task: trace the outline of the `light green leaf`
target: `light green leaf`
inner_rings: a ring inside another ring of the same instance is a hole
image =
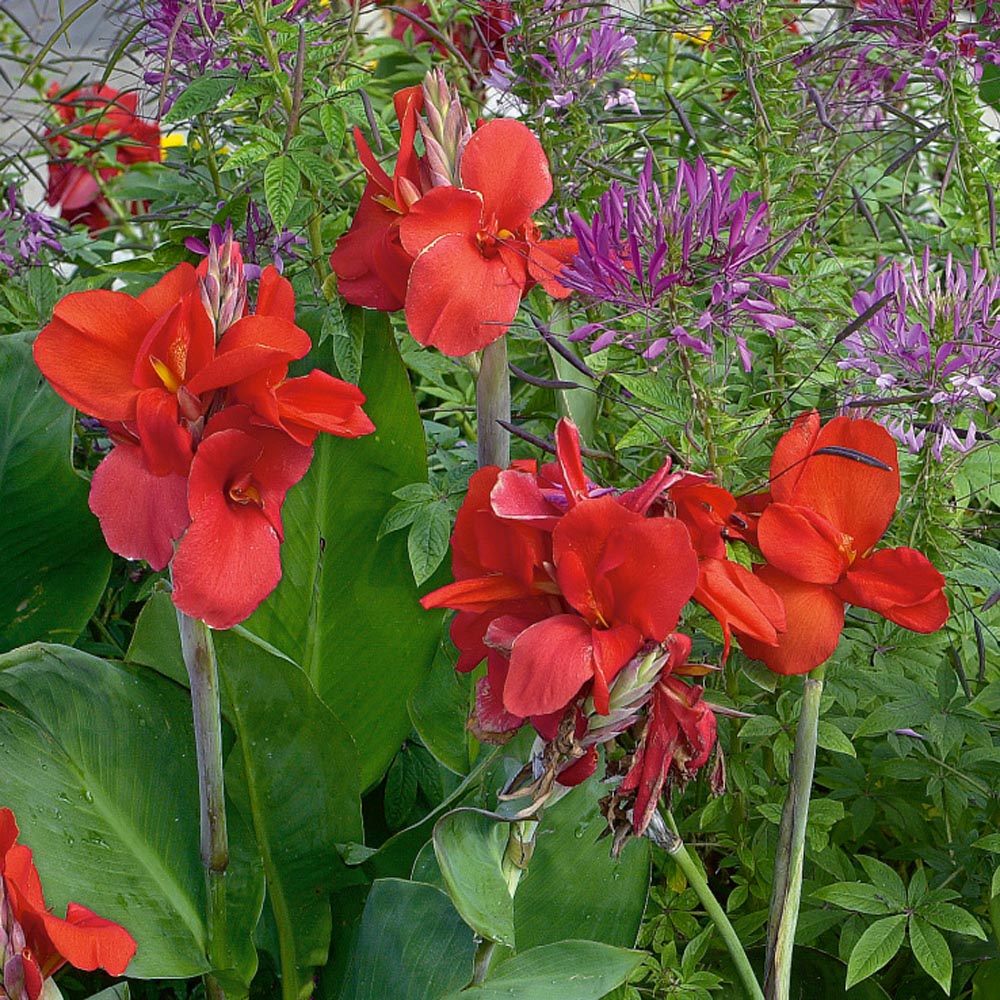
[[[262,141],[258,141],[243,146],[229,154],[221,168],[223,172],[231,171],[243,168],[275,154],[278,149]]]
[[[268,210],[277,229],[283,229],[291,212],[295,199],[300,187],[301,179],[299,168],[290,156],[280,155],[269,162],[264,171],[264,190]]]
[[[909,936],[911,949],[921,966],[941,987],[947,996],[950,992],[950,987],[953,969],[952,957],[946,940],[936,929],[917,915],[912,915],[909,925]]]
[[[860,854],[857,859],[872,882],[878,889],[893,909],[901,909],[905,907],[907,900],[906,888],[900,876],[894,869],[875,858]]]
[[[453,903],[463,918],[478,935],[511,948],[515,947],[514,904],[502,868],[511,828],[510,823],[490,813],[473,809],[457,809],[443,816],[435,825],[432,838],[436,857]]]
[[[407,547],[411,567],[417,586],[422,585],[434,574],[447,555],[452,524],[449,510],[445,503],[429,503],[421,507],[408,532]]]
[[[943,902],[933,902],[917,907],[917,913],[930,923],[944,930],[974,937],[983,940],[987,938],[979,921],[969,912],[954,904]]]
[[[645,958],[645,953],[618,948],[592,941],[563,941],[523,951],[503,962],[491,971],[485,984],[447,995],[443,1000],[571,1000],[599,1000],[622,983]]]
[[[330,154],[335,157],[339,155],[346,133],[346,120],[342,109],[337,103],[330,101],[320,105],[319,114],[321,127],[329,145]]]
[[[353,950],[340,1000],[440,1000],[443,994],[456,990],[471,979],[475,949],[473,934],[460,917],[446,894],[433,886],[396,879],[380,879],[374,883],[366,901],[359,934]]]
[[[105,661],[66,647],[33,645],[0,657],[0,700],[12,710],[0,710],[0,771],[3,775],[3,804],[14,810],[25,842],[33,851],[48,904],[61,914],[72,900],[127,928],[140,946],[127,972],[135,978],[189,977],[207,971],[204,876],[199,859],[199,803],[189,693],[155,673]],[[246,829],[236,821],[230,825],[231,861],[227,874],[232,955],[245,974],[250,937],[263,899],[262,879],[247,863]]]
[[[1000,853],[1000,833],[995,833],[986,835],[976,840],[972,845],[972,847],[994,853]]]
[[[820,720],[818,725],[817,742],[820,747],[835,752],[846,754],[853,757],[857,756],[855,748],[850,740],[839,727],[826,720]]]
[[[88,484],[74,472],[71,463],[73,411],[49,387],[33,362],[30,345],[17,336],[0,337],[0,552],[3,556],[0,577],[0,652],[36,640],[74,640],[95,609],[109,577],[111,559],[96,519],[88,510]]]
[[[363,788],[371,787],[383,774],[411,728],[406,702],[427,673],[438,644],[442,614],[421,609],[401,534],[376,539],[385,513],[394,504],[393,491],[427,477],[423,429],[387,318],[374,310],[346,309],[350,324],[362,325],[365,360],[361,386],[368,399],[365,409],[377,427],[375,433],[355,440],[318,436],[313,463],[304,480],[290,491],[282,512],[286,538],[281,550],[284,574],[279,586],[247,622],[247,627],[301,666],[319,695],[350,731],[360,751]]]
[[[893,907],[889,904],[882,892],[870,884],[858,882],[838,882],[812,892],[813,898],[858,912],[875,915],[884,915],[892,911]]]
[[[308,150],[295,149],[289,152],[296,165],[304,176],[309,180],[315,189],[320,190],[332,191],[338,188],[339,183],[335,173],[328,163],[315,153]]]
[[[905,934],[907,917],[904,913],[881,919],[872,924],[859,938],[849,957],[846,982],[846,988],[850,989],[853,985],[867,978],[886,965],[895,955],[902,944]]]

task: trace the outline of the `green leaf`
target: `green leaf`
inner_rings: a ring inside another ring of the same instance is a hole
[[[268,895],[282,951],[282,969],[295,968],[301,989],[311,983],[314,968],[325,963],[331,938],[330,891],[340,864],[336,844],[363,840],[358,753],[349,734],[315,692],[306,676],[298,667],[235,631],[215,633],[221,680],[238,740],[234,752],[240,755],[253,828],[262,857]]]
[[[55,275],[49,267],[37,266],[29,269],[27,284],[29,294],[39,317],[46,319],[51,315],[58,295],[57,285]]]
[[[332,156],[337,157],[343,144],[346,132],[346,120],[342,109],[337,103],[331,101],[320,104],[319,113],[321,127],[329,145],[329,151]]]
[[[161,126],[189,120],[200,114],[214,110],[240,78],[240,74],[235,69],[204,73],[186,87],[176,99],[169,110],[161,119]]]
[[[973,980],[972,1000],[993,1000],[1000,995],[1000,959],[990,959],[978,968]]]
[[[646,956],[644,952],[616,948],[599,942],[571,940],[537,947],[522,952],[503,962],[492,971],[483,985],[447,995],[444,1000],[560,1000],[599,1000],[619,985],[639,966]]]
[[[384,801],[384,810],[386,822],[390,829],[394,831],[400,829],[405,823],[416,802],[417,792],[417,773],[408,754],[404,752],[399,752],[387,771]]]
[[[831,722],[826,720],[821,720],[818,725],[817,744],[821,747],[828,750],[849,755],[853,757],[857,756],[854,746],[842,730]]]
[[[846,982],[846,988],[850,989],[854,984],[869,977],[888,963],[898,951],[904,939],[907,917],[904,913],[881,919],[869,926],[858,940],[849,957]]]
[[[856,882],[839,882],[814,891],[813,898],[858,912],[875,915],[885,915],[893,910],[882,892],[875,887],[866,883]]]
[[[365,361],[361,387],[369,399],[364,408],[376,425],[376,433],[355,440],[319,435],[311,468],[301,483],[290,491],[282,512],[286,537],[282,549],[284,576],[277,589],[248,621],[246,626],[302,667],[319,695],[354,736],[361,759],[362,786],[367,789],[379,780],[411,728],[406,701],[425,677],[438,644],[441,615],[420,608],[402,537],[396,533],[376,541],[384,515],[394,503],[393,490],[427,477],[422,426],[386,315],[352,307],[348,321],[363,328]]]
[[[111,559],[97,521],[88,508],[88,484],[71,469],[73,411],[49,387],[34,364],[29,345],[17,336],[0,337],[0,550],[3,554],[0,578],[0,652],[36,640],[74,640],[97,606],[110,573]]]
[[[120,982],[97,993],[90,996],[87,1000],[130,1000],[130,994],[129,987],[127,982]]]
[[[943,902],[933,902],[917,906],[916,912],[928,922],[944,930],[974,937],[983,940],[987,939],[979,920],[969,912],[954,904]]]
[[[291,151],[290,155],[301,172],[317,190],[334,191],[340,186],[335,173],[328,163],[315,153],[307,150],[296,149]]]
[[[33,645],[0,657],[0,700],[12,708],[0,710],[0,771],[3,777],[3,803],[15,811],[24,843],[32,848],[48,904],[60,915],[72,900],[125,927],[139,944],[127,974],[135,978],[191,977],[207,971],[204,876],[199,859],[199,804],[189,692],[154,673],[105,661],[66,647]],[[263,896],[262,879],[249,866],[245,827],[234,821],[230,827],[231,859],[228,874],[230,952],[243,968]]]
[[[453,669],[454,660],[440,646],[428,678],[412,695],[409,702],[409,711],[413,725],[425,746],[439,762],[457,774],[467,775],[477,746],[466,725],[472,700],[473,679],[471,673],[460,674]]]
[[[410,564],[417,586],[422,585],[433,575],[447,555],[452,524],[449,509],[444,503],[430,503],[423,506],[414,520],[407,537],[407,547]]]
[[[291,212],[301,181],[300,170],[291,156],[281,155],[270,161],[264,170],[264,188],[267,207],[277,229],[283,229]]]
[[[327,305],[327,312],[324,318],[321,339],[330,338],[336,367],[342,378],[354,384],[358,384],[361,374],[363,359],[364,327],[359,324],[347,325],[342,302],[337,295],[333,295]]]
[[[950,988],[953,969],[952,957],[946,940],[935,928],[914,913],[909,924],[909,937],[911,949],[921,966],[941,987],[946,995],[950,994]]]
[[[509,947],[514,948],[514,903],[502,868],[512,824],[490,813],[473,809],[458,809],[447,814],[436,823],[432,838],[436,857],[453,903],[463,918],[478,935]]]
[[[610,855],[608,838],[599,839],[608,825],[597,804],[607,789],[593,777],[543,812],[527,876],[519,884],[514,902],[515,932],[519,950],[568,939],[587,939],[629,948],[635,944],[645,907],[650,875],[650,843],[644,839],[631,839],[617,862]]]
[[[983,836],[973,842],[972,847],[994,853],[1000,853],[1000,832]]]
[[[276,147],[262,141],[258,141],[243,146],[229,154],[221,168],[223,172],[231,171],[244,168],[270,156],[274,155],[277,151]]]
[[[901,909],[905,907],[907,902],[906,888],[900,876],[894,869],[875,858],[860,854],[857,859],[870,879],[893,909]]]
[[[439,1000],[444,994],[459,988],[471,979],[475,949],[472,933],[460,917],[446,894],[433,886],[396,879],[383,879],[375,881],[366,902],[358,936],[339,1000]]]

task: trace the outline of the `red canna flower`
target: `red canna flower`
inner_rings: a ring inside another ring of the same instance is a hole
[[[361,406],[366,399],[358,388],[320,371],[287,379],[289,363],[308,354],[311,338],[294,323],[294,295],[290,284],[271,267],[262,273],[256,314],[245,313],[246,290],[238,244],[219,230],[220,244],[197,271],[184,263],[139,297],[99,290],[68,295],[57,304],[52,322],[41,331],[33,347],[36,363],[63,399],[104,423],[115,445],[93,475],[90,501],[111,550],[163,570],[173,559],[176,604],[185,612],[222,629],[246,618],[280,579],[281,506],[287,490],[303,476],[311,460],[313,440],[320,431],[352,438],[375,430]]]
[[[412,257],[400,244],[400,222],[425,189],[420,160],[413,147],[424,98],[422,87],[414,86],[397,92],[393,100],[401,130],[399,150],[392,179],[381,167],[358,128],[354,130],[355,141],[361,161],[368,176],[368,183],[348,233],[341,237],[330,258],[331,269],[338,275],[338,290],[349,303],[383,311],[393,311],[403,308]]]
[[[53,83],[48,95],[63,126],[59,131],[48,130],[45,140],[56,157],[49,162],[47,201],[50,206],[60,205],[61,217],[69,222],[83,222],[92,233],[106,228],[113,214],[100,185],[121,173],[121,168],[139,162],[158,162],[162,159],[159,126],[137,118],[137,94],[123,93],[104,85],[92,85],[60,95],[58,85]],[[113,158],[105,152],[102,159],[115,159],[121,166],[97,165],[100,148],[109,146],[113,151]],[[73,141],[93,148],[84,153],[82,159],[71,160]]]
[[[45,905],[40,879],[29,848],[17,843],[19,832],[13,812],[0,808],[0,995],[16,1000],[39,1000],[46,980],[66,962],[81,970],[103,969],[115,976],[122,975],[136,951],[136,942],[124,928],[75,903],[68,904],[66,919],[53,916]]]
[[[552,295],[563,298],[570,292],[557,281],[554,261],[568,260],[575,250],[575,241],[542,241],[530,215],[545,204],[553,189],[545,152],[535,136],[521,122],[495,118],[474,132],[462,154],[460,169],[462,187],[437,187],[414,204],[400,224],[402,246],[414,259],[405,300],[406,317],[410,331],[419,342],[456,357],[481,349],[504,334],[513,320],[523,296],[537,280]]]
[[[684,666],[691,649],[690,638],[675,633],[670,644],[670,657],[654,687],[647,722],[632,764],[617,790],[618,797],[635,790],[632,824],[635,836],[641,836],[650,821],[668,781],[685,784],[708,760],[716,740],[716,718],[710,706],[702,700],[702,686],[688,684],[675,675],[684,673]]]
[[[779,674],[806,673],[833,655],[843,627],[845,602],[868,608],[911,630],[929,634],[942,626],[949,614],[943,578],[924,555],[910,548],[873,550],[889,524],[899,499],[900,487],[896,445],[886,431],[873,421],[838,417],[821,427],[816,411],[801,416],[779,442],[771,465],[771,490],[756,527],[757,543],[768,564],[757,569],[755,574],[778,593],[786,605],[787,629],[774,646],[766,646],[749,636],[739,635],[744,650]]]

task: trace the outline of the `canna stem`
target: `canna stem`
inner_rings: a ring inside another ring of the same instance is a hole
[[[505,468],[509,465],[509,433],[497,422],[501,420],[509,422],[511,413],[510,381],[508,371],[506,337],[500,337],[483,349],[481,362],[476,386],[477,408],[478,466],[494,465]]]

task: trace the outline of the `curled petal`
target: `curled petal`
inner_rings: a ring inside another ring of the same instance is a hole
[[[948,617],[949,609],[943,590],[945,583],[944,577],[922,553],[908,547],[881,550],[855,563],[842,583],[835,588],[837,596],[849,603],[875,611],[899,625],[920,633],[931,633],[942,627]]]
[[[321,431],[341,437],[353,438],[372,433],[376,428],[361,407],[366,397],[356,386],[334,377],[319,369],[315,369],[306,376],[285,381],[275,390],[282,427],[300,444],[311,444],[317,432]]]
[[[811,583],[832,584],[839,580],[850,564],[852,540],[841,533],[826,518],[807,507],[792,506],[781,503],[772,503],[766,508],[759,522],[757,536],[761,551],[771,565],[796,579]]]

